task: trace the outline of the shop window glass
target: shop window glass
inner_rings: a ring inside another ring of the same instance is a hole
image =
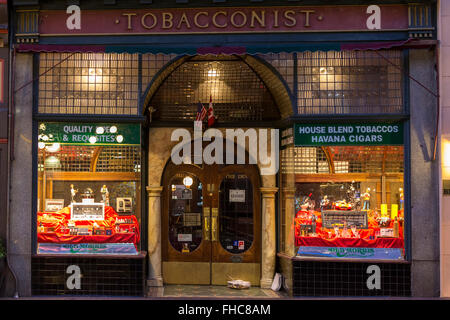
[[[39,57],[39,93],[38,112],[52,114],[90,114],[109,115],[113,114],[130,115],[137,115],[139,102],[138,91],[138,81],[139,67],[137,54],[76,53],[41,53]]]
[[[140,249],[141,205],[141,165],[140,126],[135,124],[69,123],[56,123],[40,122],[39,127],[38,145],[37,232],[38,253],[72,254],[81,253],[137,254]]]
[[[386,259],[404,259],[404,228],[405,216],[404,189],[404,146],[400,144],[396,145],[348,145],[297,146],[288,146],[281,151],[280,200],[281,215],[280,220],[280,250],[294,255],[309,256]],[[321,170],[321,161],[326,161],[328,170]],[[377,137],[377,142],[390,136]],[[400,141],[403,133],[399,131]],[[377,128],[387,127],[382,125]]]
[[[298,53],[298,114],[342,114],[399,113],[403,111],[402,91],[401,87],[402,81],[402,67],[401,50],[385,50],[380,52],[382,56],[373,51],[350,51],[306,52]]]
[[[277,53],[261,54],[257,55],[262,58],[271,64],[280,74],[286,82],[292,92],[294,89],[294,60],[293,53],[287,53],[281,52],[283,53]]]
[[[224,249],[231,253],[238,254],[246,251],[252,246],[254,234],[253,215],[253,188],[251,180],[244,174],[228,174],[220,184],[219,201],[219,223],[220,227],[219,234],[220,243]]]
[[[203,187],[201,181],[194,175],[187,173],[180,173],[172,178],[169,187],[171,191],[171,198],[169,201],[169,241],[173,248],[180,252],[191,252],[197,249],[201,244],[203,236],[202,219],[203,197]]]

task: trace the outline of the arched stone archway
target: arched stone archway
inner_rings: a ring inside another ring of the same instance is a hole
[[[149,267],[149,279],[148,284],[151,286],[163,286],[161,265],[162,267],[161,250],[161,193],[163,189],[161,181],[167,162],[171,161],[171,154],[172,148],[179,142],[175,141],[171,141],[172,132],[178,128],[151,128],[149,134],[149,166],[148,185],[147,189],[148,195],[148,228],[149,232],[148,241]],[[276,174],[271,175],[261,175],[261,188],[260,190],[262,198],[261,214],[262,220],[262,258],[261,277],[260,286],[266,288],[270,287],[275,270],[276,247],[275,212],[275,195],[278,190],[276,179]],[[268,153],[271,153],[271,139],[268,142]],[[260,170],[265,166],[258,162],[257,165]],[[249,147],[246,143],[246,152]],[[225,132],[223,127],[220,131]],[[269,134],[267,138],[272,138]],[[162,140],[167,143],[161,143]]]
[[[286,81],[272,65],[260,57],[251,55],[235,55],[229,56],[225,55],[217,56],[195,56],[183,55],[177,57],[168,63],[158,72],[149,83],[142,96],[144,112],[153,111],[155,107],[152,100],[161,87],[183,64],[194,61],[209,61],[214,62],[216,58],[221,57],[218,61],[222,61],[228,57],[233,57],[244,64],[266,86],[274,100],[277,108],[280,114],[280,119],[285,119],[295,114],[294,105],[294,96]],[[206,59],[204,60],[195,60],[197,59]]]
[[[147,188],[148,198],[148,245],[149,267],[148,286],[163,286],[162,269],[161,242],[161,193],[163,189],[161,181],[167,162],[170,161],[172,149],[179,141],[171,141],[172,132],[179,127],[152,126],[150,122],[148,145],[148,184]],[[276,249],[275,196],[278,191],[276,173],[269,175],[261,175],[261,210],[262,224],[261,241],[262,245],[261,260],[261,277],[260,284],[262,288],[270,288],[275,271]],[[242,61],[248,66],[267,87],[279,111],[280,119],[285,119],[294,114],[291,91],[278,73],[265,62],[262,59],[250,56],[241,56]],[[144,106],[151,107],[152,97],[156,95],[166,79],[185,62],[189,60],[190,56],[181,56],[166,65],[153,79],[145,92]],[[278,139],[276,141],[277,154],[276,161],[279,168]],[[271,152],[271,142],[269,133],[268,138],[268,152]],[[220,126],[219,130],[225,135],[226,127]],[[265,167],[258,161],[257,167],[261,170]],[[193,122],[192,127],[187,129],[193,134]],[[274,129],[268,125],[266,129]],[[243,131],[249,127],[242,127]],[[245,148],[248,152],[248,143]]]

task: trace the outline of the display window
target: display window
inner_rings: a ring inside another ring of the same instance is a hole
[[[322,125],[295,125],[294,130],[295,144],[282,150],[282,184],[285,190],[290,190],[291,197],[283,196],[282,205],[284,220],[281,224],[293,226],[293,245],[296,255],[345,258],[404,259],[405,219],[404,152],[402,123],[383,124]],[[282,243],[286,249],[291,240],[286,238],[286,231]],[[295,216],[289,216],[291,207]]]
[[[67,254],[88,253],[122,254],[137,254],[140,248],[141,202],[141,162],[140,125],[133,124],[71,123],[62,123],[40,122],[39,127],[37,161],[38,165],[37,208],[37,253]]]

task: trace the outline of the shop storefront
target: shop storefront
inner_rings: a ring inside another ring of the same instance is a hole
[[[252,1],[233,8],[229,3],[177,4],[168,9],[136,1],[128,4],[107,5],[100,1],[85,7],[41,3],[39,9],[16,4],[13,11],[15,17],[14,56],[17,157],[13,165],[12,210],[16,224],[13,234],[28,233],[15,253],[15,266],[24,270],[21,289],[31,295],[66,294],[146,295],[148,288],[174,284],[226,285],[230,279],[242,279],[262,288],[270,288],[276,273],[282,274],[281,287],[293,296],[392,295],[399,296],[420,295],[421,283],[438,262],[422,253],[435,251],[432,236],[416,242],[423,234],[422,221],[436,227],[434,205],[416,202],[411,196],[422,186],[430,198],[435,170],[419,155],[418,146],[434,135],[435,102],[414,86],[414,80],[433,88],[434,40],[433,3],[409,4],[401,1],[387,5],[318,5],[315,1],[299,6],[275,1],[256,7]],[[366,286],[374,265],[381,276],[381,288]],[[80,283],[67,283],[75,265],[84,273]],[[194,124],[201,116],[203,127]],[[431,280],[428,293],[436,288]],[[20,261],[29,261],[30,270]],[[20,135],[30,138],[28,144]]]

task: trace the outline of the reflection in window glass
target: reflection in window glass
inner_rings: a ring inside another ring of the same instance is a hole
[[[240,174],[230,174],[225,177],[220,186],[219,210],[219,224],[220,228],[219,233],[220,242],[223,248],[229,252],[234,253],[241,253],[249,249],[253,242],[253,189],[251,181],[246,175]]]
[[[168,187],[170,191],[171,197],[169,201],[169,240],[174,249],[183,253],[188,253],[194,251],[202,243],[202,209],[203,205],[202,184],[198,178],[191,174],[183,173],[178,173],[171,181]]]
[[[140,249],[141,195],[140,181],[141,177],[140,163],[141,159],[141,150],[139,145],[140,129],[138,125],[73,124],[47,123],[39,123],[38,156],[38,182],[37,225],[38,253],[69,253],[137,254]],[[137,141],[130,140],[130,133]],[[117,141],[124,141],[124,146]]]
[[[293,190],[293,207],[287,202],[292,200],[285,191],[281,205],[281,250],[312,250],[311,247],[344,248],[368,248],[372,249],[389,248],[389,253],[382,253],[393,255],[404,254],[404,150],[403,146],[326,146],[322,147],[293,147],[283,150],[282,155],[283,160],[281,181],[283,190]],[[286,237],[292,222],[291,209],[294,213],[293,221],[295,249],[288,246],[289,241]],[[328,171],[321,169],[325,160]]]

